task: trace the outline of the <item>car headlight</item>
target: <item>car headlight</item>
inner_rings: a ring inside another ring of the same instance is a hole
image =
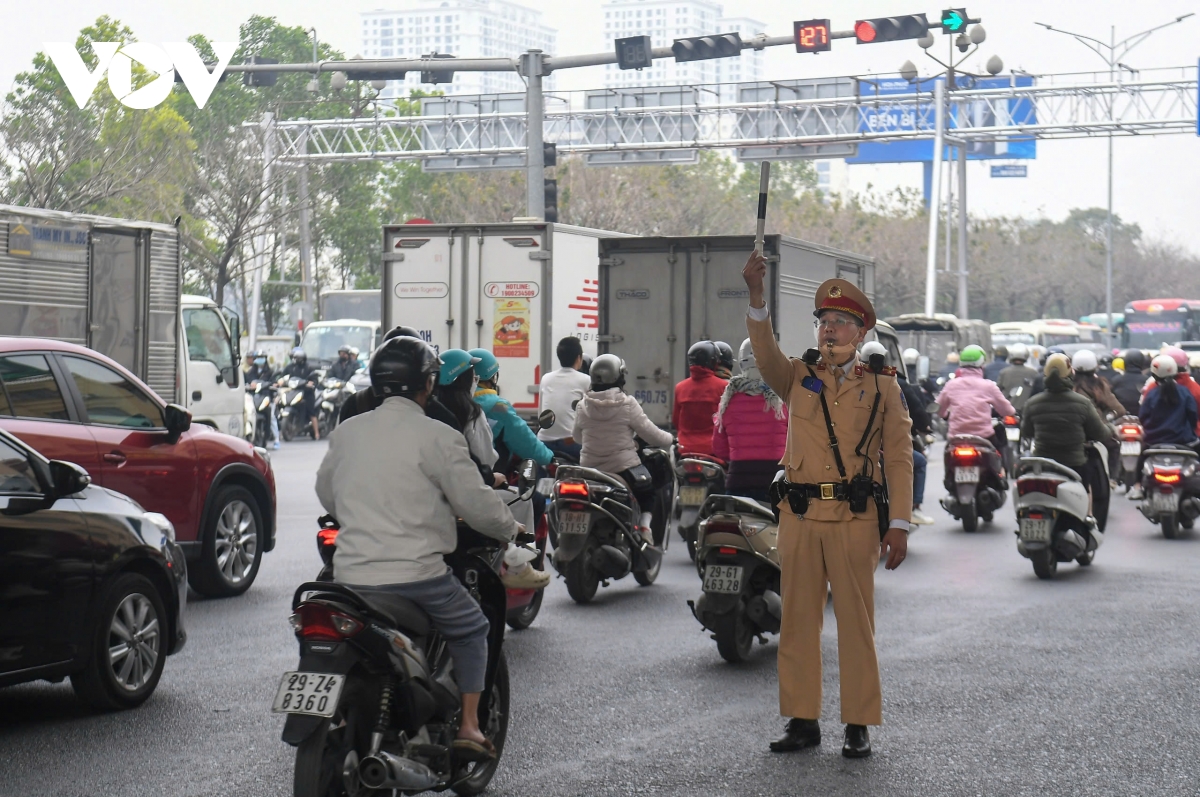
[[[144,512],[142,517],[145,522],[159,530],[163,536],[172,542],[175,542],[175,530],[173,525],[170,520],[160,513],[154,512]]]

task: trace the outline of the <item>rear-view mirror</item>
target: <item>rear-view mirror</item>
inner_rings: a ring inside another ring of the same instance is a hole
[[[917,364],[917,380],[923,380],[928,378],[930,373],[930,361],[928,356],[919,356]]]
[[[50,477],[52,482],[52,497],[59,498],[74,495],[85,489],[91,482],[91,477],[85,469],[74,463],[58,460],[52,460],[49,464]]]
[[[177,441],[182,434],[190,429],[192,421],[191,413],[181,406],[174,404],[168,404],[164,409],[164,420],[168,433],[169,442],[173,443]]]
[[[539,428],[544,430],[549,429],[554,426],[556,419],[555,413],[549,409],[544,409],[538,416],[538,424]]]

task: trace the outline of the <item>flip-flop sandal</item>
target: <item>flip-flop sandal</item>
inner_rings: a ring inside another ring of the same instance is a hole
[[[463,762],[482,761],[487,761],[495,759],[497,755],[495,748],[491,741],[486,739],[482,744],[468,739],[456,739],[453,743],[453,748],[458,760]]]

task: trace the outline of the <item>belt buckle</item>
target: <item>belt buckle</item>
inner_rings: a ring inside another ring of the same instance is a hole
[[[836,486],[832,483],[824,483],[819,485],[820,489],[820,500],[835,500],[834,488]]]

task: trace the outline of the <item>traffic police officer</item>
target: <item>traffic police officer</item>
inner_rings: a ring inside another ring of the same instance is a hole
[[[783,614],[778,657],[781,714],[790,718],[784,736],[770,744],[774,752],[792,751],[819,744],[822,697],[821,632],[828,584],[832,593],[838,633],[841,717],[846,726],[843,755],[856,758],[871,755],[868,725],[881,725],[881,686],[874,642],[874,573],[879,561],[881,544],[888,553],[886,569],[895,569],[905,559],[912,498],[912,450],[909,414],[893,368],[874,370],[857,359],[856,347],[877,319],[869,300],[856,286],[840,278],[825,281],[814,297],[819,355],[811,349],[804,359],[788,359],[778,346],[764,299],[765,259],[755,251],[742,272],[751,297],[747,323],[753,352],[764,380],[789,406],[790,418],[785,456],[786,482],[781,483],[778,549],[781,557]],[[888,523],[879,523],[879,510],[887,505],[887,492],[892,510]]]

